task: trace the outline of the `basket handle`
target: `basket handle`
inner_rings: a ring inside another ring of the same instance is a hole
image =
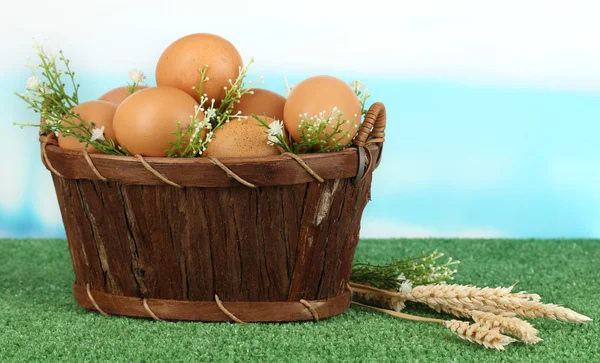
[[[353,142],[356,146],[363,147],[373,143],[383,143],[385,140],[386,116],[386,110],[384,104],[380,102],[376,102],[370,107],[358,133]]]

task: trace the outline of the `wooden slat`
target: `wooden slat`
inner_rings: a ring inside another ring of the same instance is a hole
[[[223,304],[228,311],[244,322],[270,322],[303,321],[315,320],[313,316],[306,306],[298,302],[235,302],[223,301]],[[205,321],[209,322],[220,321],[232,321],[227,315],[219,309],[215,301],[194,301],[151,299],[147,299],[147,303],[152,312],[161,319],[168,320]],[[121,315],[145,318],[150,318],[151,316],[143,305],[143,301],[139,298],[119,296],[96,291],[91,291],[92,296],[100,308],[109,315]],[[349,291],[332,298],[308,302],[317,313],[320,319],[340,314],[349,307],[351,297]],[[83,307],[90,310],[95,310],[92,302],[89,298],[85,287],[74,283],[74,293],[76,301]]]
[[[285,156],[249,158],[224,158],[220,161],[242,178],[253,184],[260,186],[292,185],[310,182],[314,180],[295,160]],[[149,157],[145,159],[153,168],[173,182],[183,186],[206,187],[225,187],[240,186],[238,182],[227,176],[225,172],[205,158],[196,158],[182,159]],[[110,180],[127,185],[164,185],[164,183],[144,167],[136,157],[122,157],[100,154],[90,154],[91,159],[101,175]],[[349,148],[340,152],[332,153],[308,154],[300,156],[318,175],[327,180],[349,178],[355,177],[358,169],[358,154],[356,148]],[[47,145],[46,149],[48,158],[55,169],[68,179],[79,179],[100,180],[86,161],[82,153],[64,149],[54,145]],[[381,145],[369,145],[375,160],[379,157]]]

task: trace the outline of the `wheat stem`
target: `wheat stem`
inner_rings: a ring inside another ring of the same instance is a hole
[[[471,325],[469,323],[456,320],[447,321],[440,319],[420,317],[391,310],[376,307],[352,301],[353,304],[374,310],[396,317],[408,320],[443,324],[453,332],[463,339],[485,346],[485,347],[500,350],[504,350],[505,346],[517,340],[502,334],[499,328],[476,323]]]
[[[399,312],[387,309],[380,308],[352,301],[352,305],[353,304],[374,310],[385,313],[389,315],[397,317],[408,320],[426,322],[430,322],[444,324],[445,322],[444,320],[432,318],[428,318],[416,316]]]

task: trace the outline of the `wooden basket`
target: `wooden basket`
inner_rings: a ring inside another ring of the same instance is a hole
[[[277,157],[212,159],[206,158],[180,159],[133,156],[121,157],[60,149],[51,135],[40,136],[43,164],[51,171],[65,228],[75,274],[74,293],[76,301],[85,308],[105,314],[171,320],[261,322],[316,320],[343,313],[349,306],[351,295],[347,287],[359,234],[361,215],[370,197],[371,171],[379,165],[384,139],[385,109],[382,103],[375,103],[369,110],[352,147],[340,152],[297,156],[286,154]]]

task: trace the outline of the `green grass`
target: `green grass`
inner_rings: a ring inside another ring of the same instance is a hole
[[[562,304],[593,318],[594,322],[582,325],[543,320],[534,321],[544,341],[537,345],[512,344],[503,352],[487,350],[480,346],[463,341],[438,324],[405,321],[361,308],[352,308],[342,315],[317,323],[260,324],[202,323],[175,323],[116,317],[106,317],[81,309],[73,300],[71,288],[73,277],[67,246],[65,240],[0,240],[0,362],[58,361],[62,362],[195,361],[343,361],[445,362],[591,362],[600,360],[600,324],[596,323],[600,315],[598,285],[600,254],[600,240],[363,240],[359,246],[356,259],[377,262],[437,249],[461,261],[456,279],[457,283],[494,286],[518,284],[516,288],[541,294],[544,301]],[[412,306],[405,311],[415,314],[437,316],[426,309]]]

